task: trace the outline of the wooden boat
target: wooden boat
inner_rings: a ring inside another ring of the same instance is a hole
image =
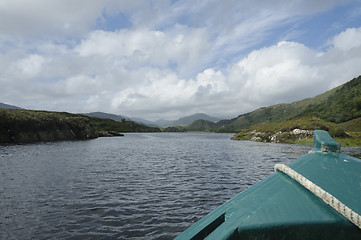
[[[307,154],[297,159],[288,166],[281,164],[275,165],[275,173],[236,196],[197,222],[178,236],[175,240],[224,239],[309,239],[353,239],[361,240],[361,160],[341,153],[339,144],[325,131],[315,130],[313,138],[314,142],[312,150]]]

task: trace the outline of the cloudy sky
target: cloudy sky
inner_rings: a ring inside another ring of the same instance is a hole
[[[0,0],[0,102],[19,106],[24,108],[74,112],[88,112],[99,111],[154,120],[162,118],[173,119],[201,112],[221,118],[231,118],[258,108],[278,103],[287,103],[322,93],[361,74],[361,1],[333,0],[181,0],[41,0]]]

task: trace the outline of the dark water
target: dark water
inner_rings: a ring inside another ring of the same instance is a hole
[[[0,239],[172,239],[194,222],[224,202],[271,173],[275,164],[280,162],[287,163],[308,152],[310,146],[305,146],[232,141],[229,134],[175,133],[154,133],[150,134],[128,134],[124,137],[102,138],[89,141],[45,143],[26,145],[0,146]]]

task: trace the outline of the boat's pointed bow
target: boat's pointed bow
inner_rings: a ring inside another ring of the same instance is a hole
[[[341,148],[339,143],[334,140],[329,134],[327,131],[321,130],[316,130],[314,131],[313,140],[313,151],[330,152],[341,152]]]

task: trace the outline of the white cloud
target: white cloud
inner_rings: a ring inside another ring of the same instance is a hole
[[[117,93],[117,97],[113,99],[113,107],[136,115],[151,109],[159,114],[167,115],[169,109],[185,108],[189,109],[189,114],[196,112],[203,112],[205,108],[209,113],[233,116],[261,107],[284,102],[290,102],[313,96],[335,87],[334,78],[340,84],[351,79],[359,74],[358,64],[361,60],[361,55],[355,58],[350,57],[349,62],[345,59],[334,57],[335,46],[325,52],[321,52],[313,50],[300,43],[283,41],[275,45],[252,52],[237,63],[231,66],[228,71],[217,71],[211,68],[205,70],[197,75],[196,79],[180,79],[174,72],[164,71],[155,72],[151,69],[144,75],[147,80]],[[350,65],[351,61],[356,63]]]
[[[148,118],[174,118],[199,112],[225,117],[233,117],[259,107],[282,102],[288,102],[314,96],[353,78],[360,74],[361,58],[361,28],[349,28],[330,39],[326,50],[313,49],[297,41],[266,41],[272,32],[297,21],[302,17],[326,10],[335,5],[335,1],[297,1],[290,4],[286,1],[254,1],[250,4],[240,1],[224,1],[220,4],[212,1],[177,1],[172,6],[170,1],[157,1],[152,4],[147,1],[54,1],[36,0],[31,3],[13,0],[0,2],[0,81],[2,85],[0,101],[25,107],[77,112],[101,111]],[[110,30],[93,28],[98,21],[108,25],[108,16],[116,16],[121,11],[132,24],[127,28],[117,27],[119,23],[111,22]],[[292,26],[292,30],[299,31],[297,27]]]
[[[3,34],[9,34],[18,37],[24,36],[28,37],[31,36],[35,37],[38,35],[52,35],[52,37],[67,36],[73,36],[82,35],[97,24],[97,21],[104,21],[105,16],[113,16],[123,11],[130,11],[144,5],[148,1],[142,0],[127,0],[123,1],[113,0],[79,0],[75,1],[71,0],[34,0],[30,1],[14,0],[2,0],[0,3],[0,32]]]
[[[355,77],[360,74],[361,56],[361,46],[353,42],[352,54],[339,47],[354,38],[343,38],[345,33],[357,33],[361,29],[349,29],[332,38],[340,40],[324,52],[313,50],[300,43],[284,41],[274,45],[253,51],[236,63],[223,70],[209,68],[200,72],[193,78],[181,77],[178,72],[156,61],[151,65],[141,66],[136,60],[132,60],[139,67],[125,68],[129,62],[124,59],[133,57],[135,51],[146,52],[148,48],[143,48],[143,42],[136,43],[129,49],[117,49],[118,40],[123,42],[118,32],[108,34],[101,31],[100,40],[95,41],[91,36],[73,49],[66,49],[62,46],[53,45],[45,48],[57,53],[46,57],[35,54],[25,56],[12,64],[20,70],[8,72],[13,81],[8,83],[5,89],[13,89],[4,96],[23,102],[36,102],[40,108],[54,108],[64,111],[82,112],[93,111],[104,111],[134,116],[139,116],[153,119],[162,118],[174,118],[198,112],[206,112],[213,115],[233,117],[256,108],[282,102],[290,102],[319,94]],[[148,51],[148,58],[160,56],[173,61],[182,58],[157,52],[162,46],[155,44],[155,48]],[[106,44],[107,48],[87,45],[96,42],[103,46],[101,38],[114,40],[114,45]],[[175,39],[161,32],[159,37],[175,41]],[[45,76],[49,79],[54,78],[53,82],[44,82],[40,80]],[[154,37],[155,32],[145,32]],[[31,81],[31,88],[24,83]],[[126,34],[137,35],[134,31]],[[15,89],[21,83],[23,87]],[[340,39],[345,39],[343,43]],[[43,101],[40,105],[39,100]]]
[[[336,36],[333,40],[333,43],[335,47],[340,49],[343,51],[348,51],[353,49],[358,48],[361,46],[361,28],[350,28]]]
[[[45,61],[45,60],[42,56],[35,54],[31,55],[26,57],[26,58],[19,60],[16,64],[20,69],[22,73],[26,75],[28,77],[33,77],[37,75],[42,70],[42,66]]]
[[[255,51],[251,53],[245,58],[238,62],[231,70],[229,74],[229,79],[232,86],[236,86],[238,90],[240,98],[244,100],[259,106],[273,104],[282,99],[285,101],[295,100],[307,96],[303,89],[309,87],[317,80],[318,70],[314,65],[317,60],[316,53],[301,44],[292,42],[281,42],[276,45]],[[303,91],[299,91],[301,86]],[[312,90],[309,90],[310,94],[312,94]]]
[[[242,100],[249,103],[250,110],[263,106],[284,102],[290,102],[319,94],[339,85],[357,76],[361,73],[359,67],[361,63],[361,44],[358,44],[359,38],[352,40],[355,35],[360,29],[349,29],[335,37],[335,45],[325,52],[319,52],[311,49],[301,44],[293,42],[281,42],[276,45],[251,52],[248,56],[244,58],[232,67],[228,74],[229,83]],[[353,54],[348,53],[349,48],[339,46],[353,46]],[[345,33],[351,33],[352,37],[345,37]]]
[[[131,30],[125,29],[114,32],[96,31],[90,33],[88,38],[82,41],[80,45],[76,47],[75,51],[80,55],[84,57],[94,55],[101,57],[111,56],[122,65],[132,69],[132,66],[150,65],[158,67],[165,67],[172,64],[177,64],[182,71],[188,68],[193,69],[201,65],[202,55],[207,49],[208,45],[207,38],[207,34],[204,29],[191,29],[179,25],[175,25],[173,31],[167,32],[148,30]]]

